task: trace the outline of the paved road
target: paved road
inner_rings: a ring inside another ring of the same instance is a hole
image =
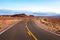
[[[49,32],[42,29],[38,27],[37,26],[33,21],[29,21],[28,24],[28,26],[32,33],[36,36],[38,40],[60,40],[60,36],[58,36]]]
[[[27,21],[22,21],[18,23],[11,28],[6,31],[0,35],[0,40],[60,40],[60,36],[58,36],[49,32],[46,31],[42,29],[37,27],[37,26],[34,22],[30,20],[30,21],[25,22]]]
[[[28,37],[27,32],[25,26],[25,21],[23,21],[19,22],[19,23],[15,25],[11,28],[2,34],[0,36],[0,40],[29,40]]]

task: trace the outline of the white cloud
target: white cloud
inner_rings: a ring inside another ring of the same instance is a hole
[[[14,5],[12,6],[11,5],[7,7],[7,6],[4,7],[4,6],[0,8],[3,8],[3,9],[5,8],[5,9],[12,9],[12,10],[28,10],[28,11],[33,11],[34,12],[34,11],[41,11],[41,12],[56,12],[56,13],[60,13],[60,2],[59,1],[54,3],[54,4],[50,4],[50,5],[48,4],[48,5],[21,5],[19,6],[19,5]],[[11,6],[11,7],[10,7]]]

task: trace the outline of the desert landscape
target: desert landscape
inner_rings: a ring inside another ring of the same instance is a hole
[[[15,24],[22,20],[24,19],[19,17],[14,17],[14,14],[12,18],[12,15],[0,15],[0,32],[1,32],[6,29]]]
[[[31,15],[28,16],[24,14],[16,14],[14,15],[0,15],[0,32],[4,30],[12,25],[13,25],[19,22],[20,21],[33,18],[35,16]]]
[[[36,24],[41,28],[46,30],[57,34],[60,35],[60,17],[56,16],[39,16],[41,17],[37,17],[35,20]]]
[[[15,23],[19,22],[20,21],[28,19],[28,20],[32,20],[41,28],[46,30],[60,35],[60,18],[59,17],[51,16],[38,16],[30,15],[28,16],[24,14],[16,14],[14,15],[1,15],[0,18],[0,32],[9,27]]]
[[[60,40],[60,0],[0,0],[0,40]]]

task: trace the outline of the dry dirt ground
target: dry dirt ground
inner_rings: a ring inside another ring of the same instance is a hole
[[[24,18],[16,17],[0,17],[0,32],[6,28],[7,28],[15,23],[23,20],[28,19],[30,20],[31,19],[41,28],[52,32],[60,35],[60,18],[50,17],[27,17],[29,18],[25,17],[27,18],[23,17]]]
[[[57,34],[60,35],[60,18],[50,17],[38,17],[40,18],[33,19],[36,24],[41,28],[49,31]]]
[[[6,17],[8,18],[0,18],[0,32],[9,27],[12,25],[13,25],[18,22],[22,20],[21,19],[15,18],[10,18]]]

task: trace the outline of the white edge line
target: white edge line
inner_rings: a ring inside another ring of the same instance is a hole
[[[60,36],[59,34],[49,31],[46,29],[42,28],[37,25],[38,27],[49,32],[58,36]],[[35,21],[34,23],[36,24]]]
[[[11,28],[16,24],[19,22],[20,21],[17,22],[9,27],[8,27],[2,31],[1,30],[0,35],[6,31]]]

